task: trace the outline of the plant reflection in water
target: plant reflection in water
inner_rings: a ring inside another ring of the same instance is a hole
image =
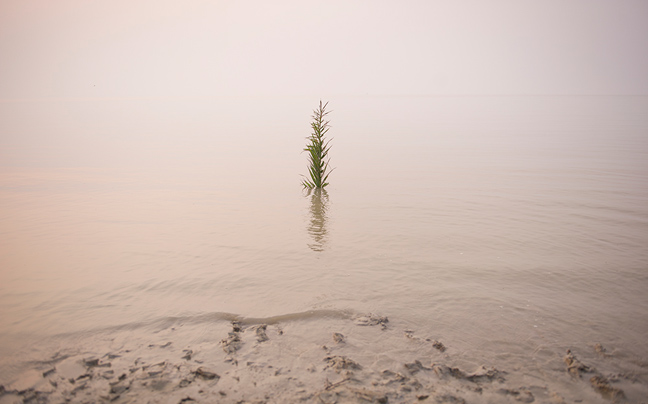
[[[324,251],[324,248],[327,241],[327,228],[326,226],[328,218],[327,214],[329,199],[327,191],[321,188],[306,189],[306,197],[310,196],[311,201],[310,206],[310,221],[307,229],[313,241],[307,245],[314,251],[319,252]]]

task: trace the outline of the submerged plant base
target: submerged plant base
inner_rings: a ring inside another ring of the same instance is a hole
[[[318,109],[314,110],[312,118],[311,126],[313,133],[307,138],[309,142],[303,150],[308,152],[309,170],[310,179],[305,179],[301,182],[304,187],[309,189],[326,187],[328,184],[327,180],[330,173],[328,153],[330,149],[330,140],[326,140],[325,136],[330,128],[329,123],[325,118],[329,113],[326,109],[328,102],[324,104],[320,101]]]

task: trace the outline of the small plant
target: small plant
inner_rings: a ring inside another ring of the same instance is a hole
[[[310,180],[306,178],[301,182],[306,189],[323,188],[328,185],[327,179],[332,170],[329,170],[329,160],[328,153],[330,149],[330,140],[326,140],[325,136],[329,129],[329,121],[325,120],[329,112],[326,109],[328,102],[323,105],[320,99],[319,108],[314,110],[312,118],[311,126],[313,133],[307,138],[309,142],[304,150],[308,152],[308,156]]]

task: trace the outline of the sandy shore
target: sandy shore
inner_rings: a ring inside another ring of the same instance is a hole
[[[103,402],[126,403],[349,403],[573,403],[644,402],[648,388],[638,372],[612,373],[579,360],[579,350],[600,359],[597,364],[614,363],[614,354],[600,344],[559,353],[561,360],[548,365],[545,380],[530,376],[521,364],[503,370],[486,363],[475,366],[459,359],[461,353],[454,349],[451,341],[441,341],[409,329],[402,329],[385,317],[374,315],[305,315],[300,318],[235,319],[215,321],[208,325],[168,324],[146,332],[125,330],[83,336],[70,346],[68,341],[46,359],[26,361],[20,373],[0,386],[0,403],[90,403]]]

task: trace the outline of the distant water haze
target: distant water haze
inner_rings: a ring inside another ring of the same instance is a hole
[[[358,97],[331,99],[332,175],[326,194],[306,196],[300,188],[300,174],[307,174],[306,156],[301,152],[308,134],[310,110],[317,104],[301,98],[200,101],[119,101],[31,103],[38,122],[10,112],[4,121],[24,132],[13,138],[2,169],[2,323],[4,346],[19,344],[21,334],[40,335],[191,313],[228,312],[251,316],[270,316],[324,307],[385,312],[412,319],[434,318],[449,325],[466,321],[485,328],[474,315],[474,298],[492,306],[534,303],[558,340],[563,330],[552,322],[569,321],[584,338],[589,332],[584,320],[593,306],[607,315],[601,320],[602,336],[623,340],[645,354],[644,321],[648,304],[644,291],[648,223],[647,154],[645,97],[474,97],[378,98]],[[100,140],[87,142],[88,133]]]
[[[66,0],[45,4],[35,1],[4,0],[0,6],[0,100],[45,98],[184,97],[234,95],[281,95],[450,94],[648,94],[648,23],[648,4],[641,0],[515,1],[511,0],[409,1],[398,3],[367,1],[287,1],[209,2],[137,1],[85,2]]]

